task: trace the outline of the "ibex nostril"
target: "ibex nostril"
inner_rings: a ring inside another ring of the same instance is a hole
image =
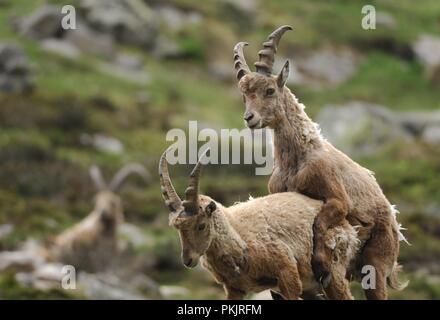
[[[184,263],[187,267],[188,267],[192,265],[193,260],[190,258]]]
[[[250,121],[254,116],[254,114],[252,113],[245,113],[244,118],[245,121]]]

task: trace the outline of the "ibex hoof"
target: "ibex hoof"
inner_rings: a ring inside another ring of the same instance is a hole
[[[271,295],[273,300],[285,300],[281,294],[272,290],[270,290]]]

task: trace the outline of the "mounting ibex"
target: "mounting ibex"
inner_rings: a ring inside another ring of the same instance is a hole
[[[224,288],[228,299],[242,299],[248,293],[272,289],[278,290],[284,299],[298,299],[304,291],[317,293],[320,285],[314,280],[310,263],[313,245],[313,236],[312,227],[315,216],[321,209],[323,202],[292,192],[275,194],[250,200],[227,208],[207,196],[199,194],[199,180],[202,169],[200,159],[191,174],[189,185],[185,192],[186,198],[183,202],[176,192],[170,179],[166,157],[167,150],[160,159],[159,170],[162,192],[166,204],[170,211],[169,217],[170,225],[174,226],[179,232],[182,248],[182,261],[188,267],[195,267],[202,256],[203,265]],[[325,237],[326,246],[332,251],[331,268],[333,280],[326,293],[330,299],[352,299],[345,275],[347,265],[356,252],[358,243],[356,232],[347,221],[339,226],[328,230]]]
[[[386,283],[395,288],[401,288],[397,282],[399,240],[404,239],[399,230],[395,215],[396,211],[385,197],[372,172],[362,167],[321,137],[318,127],[306,114],[303,106],[285,85],[289,72],[289,60],[278,75],[271,75],[278,44],[285,31],[293,29],[288,26],[283,26],[274,31],[263,44],[263,48],[259,53],[259,61],[255,63],[256,73],[250,70],[243,55],[243,47],[248,43],[240,42],[234,47],[234,63],[240,88],[246,107],[244,119],[250,129],[268,127],[274,129],[275,159],[275,168],[269,182],[269,193],[294,191],[325,202],[314,222],[314,250],[312,264],[315,276],[325,287],[332,281],[331,272],[332,251],[325,244],[328,230],[349,221],[352,226],[359,226],[359,237],[362,242],[363,247],[357,259],[357,273],[364,264],[374,266],[376,274],[376,288],[364,290],[368,299],[387,299]]]
[[[71,264],[80,269],[84,269],[90,271],[97,271],[107,268],[117,252],[117,233],[118,227],[123,221],[123,211],[121,199],[116,193],[122,185],[126,178],[133,173],[139,174],[148,183],[151,177],[141,164],[129,164],[120,169],[116,174],[109,185],[107,185],[98,167],[94,166],[90,168],[90,174],[93,181],[98,190],[95,200],[95,208],[89,215],[80,222],[56,237],[53,245],[50,251],[53,259],[66,263]]]

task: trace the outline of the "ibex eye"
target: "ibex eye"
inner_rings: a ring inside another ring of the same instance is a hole
[[[198,230],[201,231],[203,231],[205,229],[206,225],[205,224],[201,224],[198,226]]]
[[[272,88],[268,88],[266,91],[266,96],[270,96],[274,94],[275,90]]]

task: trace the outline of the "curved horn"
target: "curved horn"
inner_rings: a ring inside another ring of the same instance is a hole
[[[192,171],[190,175],[190,180],[188,188],[185,191],[185,201],[183,201],[183,206],[187,215],[194,215],[198,213],[198,202],[199,184],[199,180],[201,173],[202,169],[202,165],[201,161],[206,155],[206,153],[211,149],[207,148],[201,156],[198,161],[196,165]]]
[[[170,146],[162,155],[159,162],[159,172],[160,180],[162,195],[165,201],[166,206],[168,207],[170,211],[175,212],[182,206],[182,201],[176,192],[170,178],[168,168],[168,163],[166,159],[167,154],[171,148]]]
[[[98,166],[94,165],[90,167],[89,172],[91,178],[96,188],[100,191],[106,189],[106,187],[107,187],[101,171]]]
[[[263,49],[259,51],[258,56],[259,54],[259,61],[254,63],[257,72],[266,75],[271,75],[274,62],[274,57],[277,50],[278,44],[283,34],[288,30],[292,30],[291,26],[286,25],[281,27],[280,27],[271,33],[263,44]]]
[[[115,175],[112,180],[109,186],[109,190],[113,191],[117,191],[122,185],[123,183],[130,174],[135,173],[142,177],[145,181],[147,183],[151,182],[150,181],[150,175],[146,169],[140,164],[136,163],[132,163],[126,165],[119,170]]]
[[[248,45],[248,43],[244,42],[240,42],[235,45],[233,52],[234,52],[234,67],[237,72],[237,79],[239,80],[245,75],[251,72],[246,62],[243,52],[243,47]]]

